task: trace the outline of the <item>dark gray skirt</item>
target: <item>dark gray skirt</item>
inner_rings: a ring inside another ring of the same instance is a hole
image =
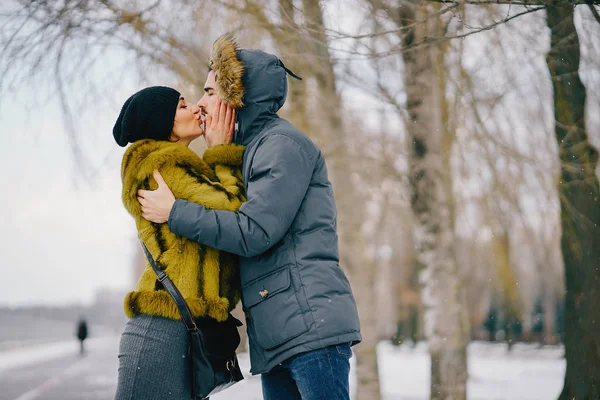
[[[139,315],[129,320],[126,325],[120,341],[119,354],[118,382],[115,400],[163,400],[167,399],[180,400],[187,400],[191,398],[191,385],[188,355],[188,337],[186,328],[182,321],[153,316]]]

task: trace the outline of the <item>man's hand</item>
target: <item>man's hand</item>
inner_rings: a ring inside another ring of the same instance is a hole
[[[167,185],[162,176],[156,169],[152,174],[158,185],[158,189],[153,191],[139,189],[137,193],[138,199],[142,207],[142,217],[151,222],[158,223],[163,223],[167,222],[171,211],[175,201],[175,197]]]
[[[207,116],[205,122],[205,130],[204,137],[208,147],[211,148],[218,145],[231,143],[233,139],[235,124],[235,111],[220,98],[216,101],[214,117]]]

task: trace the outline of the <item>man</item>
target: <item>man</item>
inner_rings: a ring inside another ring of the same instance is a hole
[[[213,119],[217,119],[219,97],[236,109],[237,126],[233,141],[246,147],[242,170],[248,198],[238,212],[210,210],[196,204],[176,199],[162,181],[157,192],[140,191],[144,217],[153,222],[160,223],[168,222],[170,231],[214,248],[239,255],[243,302],[250,344],[251,373],[262,374],[264,399],[303,399],[307,400],[350,399],[348,386],[350,346],[361,341],[357,309],[348,280],[339,265],[335,203],[323,155],[310,139],[275,114],[283,106],[287,93],[287,73],[291,73],[277,57],[258,50],[239,50],[231,37],[223,36],[213,46],[205,94],[198,104]],[[207,144],[212,147],[231,141],[224,129],[206,136]]]

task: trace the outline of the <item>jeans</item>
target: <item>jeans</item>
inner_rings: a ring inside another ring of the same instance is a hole
[[[261,375],[263,395],[265,400],[288,400],[292,399],[307,400],[349,400],[349,379],[350,365],[349,360],[352,355],[350,344],[346,343],[298,354],[286,360],[267,373]]]

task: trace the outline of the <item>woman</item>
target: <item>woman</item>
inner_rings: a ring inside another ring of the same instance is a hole
[[[241,174],[243,147],[235,145],[216,146],[206,151],[202,160],[186,146],[204,134],[198,107],[188,103],[176,90],[165,87],[149,87],[136,93],[126,101],[113,129],[113,134],[120,147],[133,143],[124,154],[122,163],[123,203],[135,220],[140,238],[148,248],[159,267],[165,271],[181,292],[194,316],[209,316],[219,321],[225,320],[240,298],[239,273],[235,257],[171,233],[166,224],[154,224],[143,218],[137,195],[138,189],[155,190],[158,184],[153,171],[158,170],[176,197],[199,203],[209,208],[236,211],[245,200]],[[119,353],[119,375],[115,400],[145,399],[188,399],[192,396],[188,356],[188,335],[176,306],[148,263],[135,289],[126,296],[124,307],[129,320],[122,335]],[[220,121],[207,121],[207,127],[233,130],[233,111],[221,113]]]

